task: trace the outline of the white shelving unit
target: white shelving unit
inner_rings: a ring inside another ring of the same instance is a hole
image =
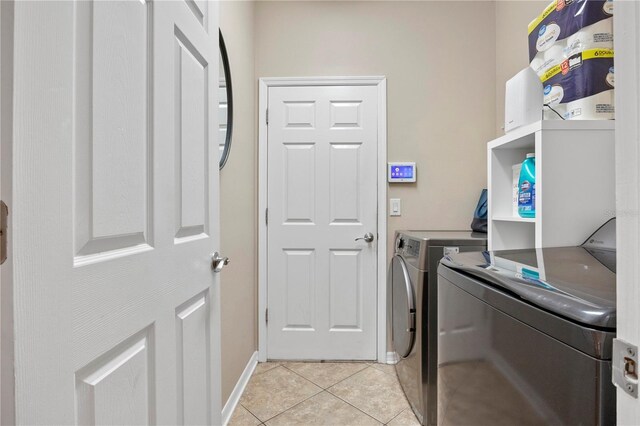
[[[580,245],[594,231],[607,220],[615,216],[615,178],[614,121],[563,121],[547,120],[524,126],[488,143],[488,201],[489,205],[488,242],[490,250],[552,247]],[[514,217],[512,205],[512,165],[522,163],[528,152],[536,152],[536,218]]]

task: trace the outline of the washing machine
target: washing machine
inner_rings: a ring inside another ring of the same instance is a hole
[[[437,420],[437,323],[437,269],[440,259],[447,254],[486,250],[486,234],[463,231],[397,231],[395,237],[395,248],[390,270],[392,307],[391,312],[392,339],[394,350],[398,358],[396,372],[403,390],[416,416],[423,425],[435,425]]]
[[[438,338],[438,416],[440,425],[592,425],[607,426],[616,424],[616,389],[612,382],[612,362],[616,333],[616,239],[615,220],[610,220],[580,246],[496,251],[448,255],[442,259],[438,272],[439,333]]]

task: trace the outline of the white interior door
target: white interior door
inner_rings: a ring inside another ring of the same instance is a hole
[[[199,1],[135,1],[15,2],[14,101],[12,256],[15,320],[15,420],[20,424],[218,424],[220,420],[219,277],[211,270],[211,253],[219,247],[218,200],[218,3]]]
[[[268,330],[267,356],[271,359],[376,359],[376,354],[377,228],[377,88],[373,86],[316,86],[312,87],[270,87],[268,94]],[[372,232],[374,241],[354,240]]]

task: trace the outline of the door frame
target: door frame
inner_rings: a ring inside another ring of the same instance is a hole
[[[387,252],[386,248],[387,228],[387,120],[386,76],[354,76],[352,77],[301,77],[259,78],[258,139],[258,333],[258,360],[263,362],[267,360],[267,325],[266,320],[268,276],[268,249],[266,217],[267,199],[267,159],[267,125],[268,89],[274,87],[344,86],[377,86],[378,113],[377,170],[377,220],[378,234],[377,257],[377,317],[376,321],[377,331],[376,353],[378,362],[387,363],[386,340],[386,324],[387,302],[386,288]]]
[[[12,237],[11,233],[12,223],[11,209],[12,205],[12,173],[13,129],[13,23],[14,0],[0,1],[0,33],[2,34],[0,46],[0,120],[0,198],[6,203],[10,210],[7,226],[8,231],[7,254],[7,260],[0,268],[0,329],[1,333],[0,346],[0,424],[15,424],[15,397],[13,311],[13,300]]]
[[[640,73],[640,43],[637,38],[640,34],[640,4],[636,1],[617,2],[614,17],[614,44],[616,55],[615,70],[617,82],[615,135],[616,175],[617,260],[617,337],[635,345],[640,344],[640,315],[638,308],[640,297],[637,284],[640,279],[640,273],[636,265],[640,250],[640,174],[637,167],[640,156],[640,84],[638,80]],[[617,424],[637,424],[640,418],[640,401],[617,387]]]

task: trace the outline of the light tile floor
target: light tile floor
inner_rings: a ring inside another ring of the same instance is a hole
[[[258,364],[242,397],[229,422],[229,426],[246,426],[319,425],[342,426],[376,425],[405,426],[420,426],[410,408],[397,379],[394,367],[390,365],[352,362],[329,363],[299,362],[268,362]]]

